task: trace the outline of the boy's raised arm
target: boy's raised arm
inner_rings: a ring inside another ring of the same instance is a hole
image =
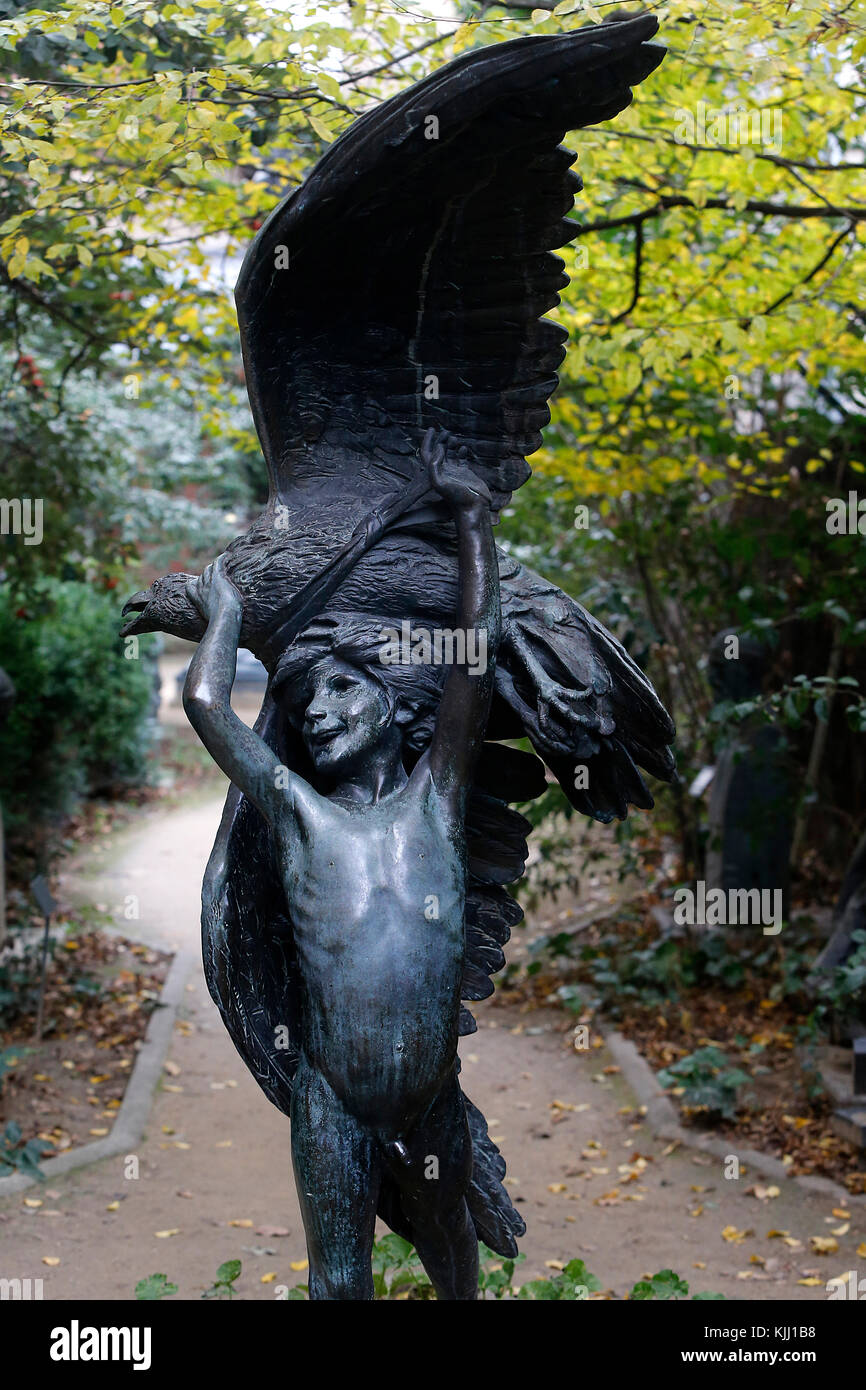
[[[496,656],[501,630],[499,575],[486,485],[466,465],[467,452],[462,449],[457,466],[445,462],[446,437],[435,438],[429,430],[420,451],[430,470],[431,482],[452,510],[458,541],[459,590],[457,622],[464,640],[464,656],[473,649],[479,661],[454,663],[448,674],[428,755],[429,766],[438,789],[448,796],[461,796],[468,786],[476,758],[483,742],[493,689]]]
[[[184,687],[183,702],[186,714],[211,756],[236,786],[250,798],[271,824],[279,810],[286,808],[295,778],[289,773],[286,791],[286,770],[282,769],[271,748],[235,714],[231,707],[230,698],[236,671],[237,649],[243,614],[242,598],[224,571],[222,557],[207,567],[200,578],[189,583],[187,591],[209,625],[190,664]]]

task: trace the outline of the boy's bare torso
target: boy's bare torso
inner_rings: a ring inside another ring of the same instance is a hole
[[[454,1065],[464,951],[465,870],[462,823],[437,791],[430,773],[419,766],[404,787],[379,801],[355,805],[311,795],[296,797],[285,821],[275,823],[278,854],[304,988],[303,1047],[309,1063],[324,1076],[345,1105],[360,1118],[393,1125],[395,1134],[411,1123],[442,1086]]]

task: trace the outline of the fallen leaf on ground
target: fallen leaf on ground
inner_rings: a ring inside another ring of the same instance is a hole
[[[733,1243],[741,1243],[749,1236],[755,1234],[752,1229],[739,1230],[733,1225],[727,1225],[721,1232],[722,1238],[727,1241]]]
[[[260,1282],[264,1284],[272,1283],[276,1278],[276,1272],[268,1272],[260,1277]]]
[[[252,1228],[254,1224],[251,1219],[230,1219],[227,1224],[232,1227],[243,1228]]]
[[[833,1237],[810,1236],[809,1240],[810,1245],[814,1252],[823,1255],[837,1253],[839,1249],[838,1241]]]
[[[746,1195],[751,1195],[763,1201],[780,1196],[780,1189],[776,1185],[768,1186],[764,1186],[756,1184],[746,1190]]]
[[[155,1237],[163,1239],[172,1237],[180,1233],[180,1228],[171,1228],[154,1232]]]
[[[43,1256],[41,1262],[47,1266],[54,1267],[61,1265],[59,1257],[49,1256]]]
[[[290,1262],[290,1268],[295,1272],[300,1272],[308,1268],[308,1262],[305,1258],[305,1260]]]

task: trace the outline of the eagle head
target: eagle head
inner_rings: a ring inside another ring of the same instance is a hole
[[[203,619],[187,593],[186,584],[195,577],[184,572],[166,574],[157,579],[146,589],[133,594],[124,605],[122,612],[124,618],[133,615],[121,628],[121,636],[160,631],[193,641],[199,641],[204,631]]]

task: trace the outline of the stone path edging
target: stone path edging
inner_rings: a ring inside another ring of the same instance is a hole
[[[650,1065],[633,1042],[617,1031],[607,1028],[602,1014],[598,1018],[606,1046],[620,1068],[621,1074],[646,1110],[647,1120],[655,1136],[724,1159],[733,1153],[741,1162],[769,1178],[792,1182],[809,1191],[825,1194],[839,1204],[865,1204],[866,1197],[852,1194],[831,1179],[808,1175],[792,1176],[780,1160],[751,1149],[735,1148],[735,1141],[711,1138],[688,1129],[679,1123],[677,1108],[661,1086]],[[582,998],[588,1002],[584,991],[578,990]]]
[[[111,1156],[130,1152],[140,1140],[148,1121],[154,1093],[162,1074],[163,1064],[171,1042],[175,1020],[191,970],[197,958],[192,950],[181,950],[174,957],[156,1007],[151,1017],[126,1088],[121,1106],[109,1136],[94,1142],[73,1148],[40,1164],[40,1169],[47,1180]],[[0,1178],[0,1199],[40,1183],[38,1179],[22,1172]]]

